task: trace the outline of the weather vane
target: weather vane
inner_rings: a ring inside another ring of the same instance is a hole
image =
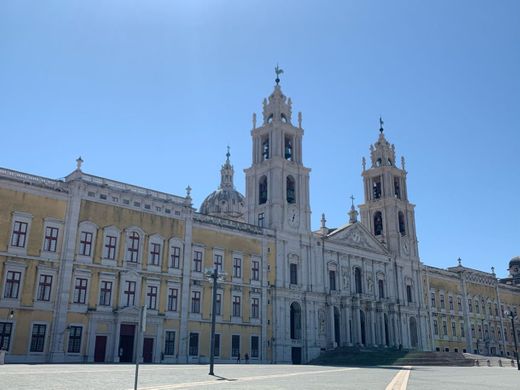
[[[384,120],[383,122],[381,115],[379,119],[380,125],[380,129],[379,129],[381,133],[384,131],[383,124],[384,126]]]
[[[280,81],[279,76],[279,75],[284,73],[283,69],[279,68],[278,63],[277,66],[275,68],[276,78],[275,80],[277,85],[278,85]]]

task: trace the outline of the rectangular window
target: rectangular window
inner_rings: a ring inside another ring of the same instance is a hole
[[[233,261],[233,277],[237,278],[241,278],[242,276],[241,268],[242,263],[242,259],[240,258],[234,258]]]
[[[473,312],[472,307],[472,300],[470,299],[468,299],[468,309],[470,313]]]
[[[254,358],[258,358],[259,356],[259,337],[257,336],[251,336],[251,357]]]
[[[198,356],[199,338],[199,334],[197,333],[190,333],[189,342],[189,355],[192,356]]]
[[[11,241],[11,246],[16,247],[21,247],[21,248],[25,247],[28,228],[28,223],[19,221],[15,221],[14,223]]]
[[[85,256],[91,256],[92,242],[93,234],[90,232],[86,232],[82,231],[80,234],[80,243],[79,254]]]
[[[445,309],[445,301],[444,294],[440,294],[440,307],[441,309]]]
[[[157,243],[151,243],[150,246],[150,265],[155,265],[155,266],[159,265],[161,253],[161,244]]]
[[[82,331],[82,327],[78,326],[70,326],[69,337],[68,348],[68,352],[71,353],[80,353],[81,343]]]
[[[192,291],[191,310],[192,313],[200,313],[200,307],[201,295],[200,291]]]
[[[30,352],[43,352],[45,343],[46,325],[42,324],[34,324],[32,328],[32,332],[30,348]]]
[[[448,332],[447,334],[447,322],[445,321],[443,321],[443,335],[446,336],[447,336]]]
[[[413,302],[412,297],[412,289],[411,285],[407,285],[406,288],[407,297],[407,301],[408,303],[412,303]]]
[[[259,298],[252,298],[251,311],[251,318],[259,319]]]
[[[175,331],[166,331],[165,334],[165,340],[164,355],[168,355],[170,356],[175,354]]]
[[[168,311],[177,311],[178,305],[178,289],[176,288],[169,288],[168,291]]]
[[[193,271],[198,272],[202,272],[202,252],[200,251],[194,251],[193,266]]]
[[[458,297],[457,300],[458,311],[462,311],[462,301],[461,297]]]
[[[252,272],[251,279],[255,281],[259,281],[259,272],[260,270],[259,261],[253,260],[252,263]]]
[[[111,260],[115,260],[116,252],[117,241],[117,237],[115,236],[107,235],[105,238],[105,258]]]
[[[17,299],[19,294],[20,285],[21,279],[21,272],[13,271],[8,271],[6,277],[6,282],[4,290],[4,298]]]
[[[100,306],[110,306],[111,304],[112,286],[112,282],[110,281],[101,281],[100,292],[100,303],[99,301]]]
[[[454,308],[453,297],[451,296],[450,295],[448,299],[449,301],[449,308],[450,310],[454,310]]]
[[[0,350],[4,350],[7,351],[9,350],[12,331],[12,323],[6,322],[0,322]]]
[[[478,301],[479,300],[475,300],[475,310],[478,315],[480,312],[480,307]]]
[[[263,212],[258,214],[258,226],[260,227],[264,227],[265,219],[264,214]]]
[[[221,307],[222,295],[218,293],[216,295],[216,301],[215,312],[217,316],[220,315],[221,315]]]
[[[297,264],[291,263],[290,266],[290,284],[292,284],[296,285],[298,282],[297,268]]]
[[[73,302],[76,303],[81,304],[85,304],[86,302],[87,290],[88,280],[83,278],[76,278],[75,283],[74,295]]]
[[[464,323],[461,323],[460,326],[460,335],[461,337],[465,337],[464,327]]]
[[[51,227],[47,226],[46,228],[44,242],[44,251],[51,252],[56,252],[57,247],[58,233],[58,228],[54,227]]]
[[[240,317],[241,308],[240,307],[240,303],[241,299],[240,296],[233,296],[232,309],[234,318],[235,317]]]
[[[238,335],[232,335],[232,351],[231,356],[234,357],[238,357],[240,353],[240,336]]]
[[[456,323],[454,322],[452,322],[451,327],[452,336],[455,337],[457,336],[456,325]]]
[[[434,334],[437,335],[438,335],[438,324],[437,320],[433,320],[434,330]]]
[[[436,297],[435,292],[431,292],[431,305],[432,307],[436,307]]]
[[[157,308],[157,290],[158,290],[157,286],[148,286],[147,291],[147,300],[148,306],[147,304],[148,309],[152,310],[156,310]]]
[[[216,267],[218,272],[223,272],[223,256],[218,254],[215,254],[214,257],[214,267]]]
[[[214,356],[220,356],[220,334],[215,334],[214,343]]]
[[[50,301],[51,292],[52,284],[52,276],[50,275],[40,275],[37,296],[37,300],[40,301]]]
[[[336,272],[332,270],[329,270],[329,284],[331,292],[336,290]]]
[[[132,231],[128,237],[128,245],[127,249],[128,257],[128,261],[132,263],[138,263],[139,253],[140,237],[138,233]]]
[[[125,285],[124,296],[124,302],[123,302],[126,307],[133,306],[135,305],[136,281],[126,281]]]
[[[176,269],[180,268],[180,247],[171,246],[170,264],[170,268],[176,268]]]

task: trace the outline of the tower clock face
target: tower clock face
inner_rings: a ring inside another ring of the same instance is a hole
[[[287,218],[288,224],[293,227],[295,227],[299,226],[299,215],[298,211],[296,207],[292,207],[288,209]]]
[[[409,243],[407,239],[404,239],[402,242],[402,246],[403,252],[407,255],[411,254],[410,253],[410,250]]]

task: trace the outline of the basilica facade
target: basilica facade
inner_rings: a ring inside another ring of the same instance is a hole
[[[229,363],[246,354],[253,362],[302,364],[331,349],[347,346],[379,347],[480,353],[509,356],[513,353],[515,312],[520,303],[520,258],[510,260],[510,278],[498,280],[494,273],[465,268],[461,262],[445,271],[420,262],[414,208],[410,202],[404,158],[397,158],[395,147],[387,139],[382,125],[361,167],[365,197],[358,210],[353,203],[343,226],[329,227],[323,214],[318,231],[311,228],[310,169],[304,165],[302,114],[293,119],[292,100],[283,94],[278,78],[272,94],[264,100],[261,118],[253,117],[251,166],[245,169],[246,192],[243,196],[234,186],[234,171],[228,149],[218,189],[208,195],[198,210],[193,207],[189,187],[183,197],[83,173],[81,157],[75,170],[60,181],[0,168],[0,347],[7,352],[7,362],[132,362],[137,358],[156,363],[203,363],[209,360],[211,314],[216,313],[215,361]],[[211,298],[213,287],[207,276],[215,267],[220,275],[214,306]],[[147,307],[146,330],[141,339],[138,329],[140,307]]]

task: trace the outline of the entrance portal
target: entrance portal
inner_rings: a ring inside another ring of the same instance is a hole
[[[153,361],[153,349],[154,339],[152,338],[144,338],[143,347],[143,362],[146,363],[152,363]]]
[[[133,362],[134,348],[135,329],[135,325],[125,324],[121,324],[120,331],[119,348],[119,352],[120,362]]]
[[[95,342],[94,361],[95,362],[105,362],[106,352],[106,350],[107,336],[96,336]]]
[[[292,347],[292,363],[295,364],[301,364],[301,347]]]

